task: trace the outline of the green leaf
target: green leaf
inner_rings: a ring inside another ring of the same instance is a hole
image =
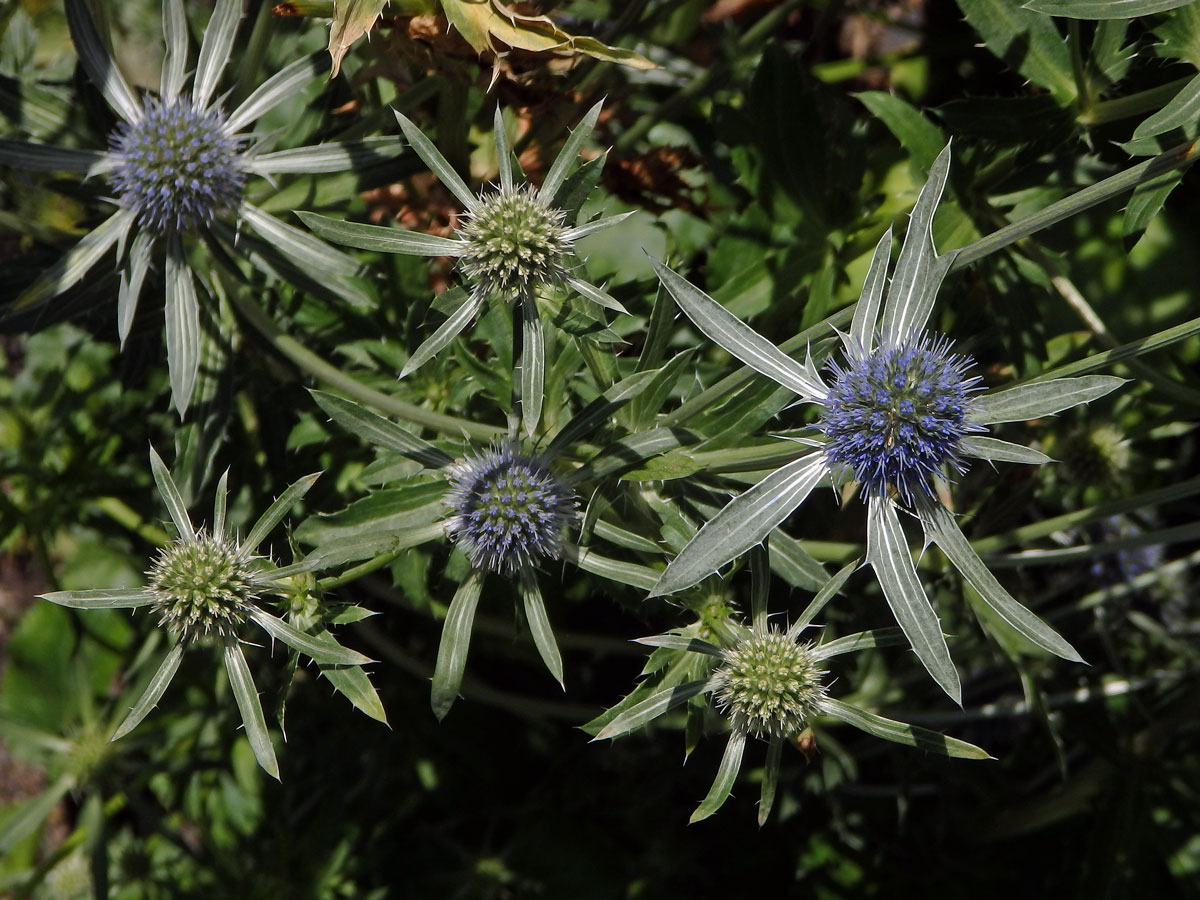
[[[295,213],[315,234],[332,242],[361,249],[420,256],[439,256],[458,257],[466,252],[467,246],[464,241],[395,228],[348,222],[305,211],[299,211]]]
[[[160,94],[168,101],[175,101],[184,83],[188,59],[189,37],[187,22],[182,0],[167,0],[163,5],[163,26],[166,49],[162,68],[160,84]]]
[[[374,662],[369,657],[343,646],[330,636],[328,640],[317,641],[314,636],[304,633],[288,623],[258,608],[253,608],[249,614],[251,619],[259,625],[273,637],[313,659],[318,664],[329,666],[357,666]]]
[[[773,735],[770,739],[763,775],[757,820],[760,828],[766,823],[772,809],[777,789],[783,744],[783,739]]]
[[[663,634],[635,639],[637,643],[651,646],[684,651],[696,652],[719,658],[723,657],[723,652],[720,647],[698,638],[675,634]]]
[[[700,439],[696,434],[681,428],[658,428],[625,437],[607,444],[605,449],[572,473],[571,480],[577,484],[603,479],[632,468],[646,460],[680,447],[696,444]]]
[[[1123,19],[1163,12],[1187,5],[1194,0],[1028,0],[1022,8],[1054,16],[1082,19],[1100,20],[1107,19]]]
[[[535,298],[527,295],[520,302],[521,339],[521,352],[516,364],[521,405],[521,424],[526,434],[531,438],[536,434],[541,418],[544,399],[545,357],[545,343],[543,326]]]
[[[559,206],[557,194],[564,182],[569,168],[575,162],[585,143],[595,127],[604,101],[599,101],[591,107],[563,145],[547,173],[539,190],[539,196],[548,200],[552,205]]]
[[[66,172],[85,173],[89,177],[110,171],[116,167],[116,160],[107,153],[100,151],[65,148],[14,140],[0,139],[0,164],[28,171]]]
[[[228,494],[228,478],[229,472],[227,468],[222,474],[218,482],[214,496],[214,506],[212,526],[212,532],[215,537],[223,538],[227,536],[226,526]]]
[[[249,552],[253,552],[290,510],[291,506],[305,495],[320,476],[319,472],[302,477],[289,486],[269,507],[252,527],[241,543],[242,548]]]
[[[1122,236],[1126,238],[1139,237],[1162,209],[1168,197],[1181,182],[1183,175],[1183,171],[1172,171],[1138,184],[1134,189],[1127,204],[1122,225]]]
[[[231,641],[224,646],[225,665],[235,699],[239,708],[249,743],[259,764],[269,775],[279,780],[278,765],[257,691],[240,645],[235,641]]]
[[[926,729],[888,719],[834,699],[826,697],[823,701],[823,711],[830,716],[874,736],[946,757],[976,759],[993,759],[988,753],[975,745]]]
[[[168,469],[152,445],[149,450],[152,473],[160,495],[176,528],[179,538],[187,542],[193,542],[197,539],[184,502]]]
[[[925,501],[918,504],[917,511],[928,538],[940,548],[955,567],[988,605],[1010,626],[1033,644],[1061,658],[1076,662],[1083,662],[1082,658],[1074,648],[1052,628],[1013,598],[1000,584],[984,564],[960,530],[951,512],[935,501]]]
[[[564,689],[562,656],[557,644],[553,630],[548,618],[542,593],[535,573],[522,570],[520,578],[520,590],[524,606],[526,618],[536,647],[546,667]]]
[[[585,571],[644,590],[650,589],[656,582],[658,574],[654,569],[641,565],[612,559],[601,555],[587,548],[566,544],[563,549],[563,558]]]
[[[472,291],[462,304],[425,340],[417,348],[401,369],[399,378],[404,379],[435,356],[467,327],[485,304],[485,297]]]
[[[371,718],[388,725],[386,712],[377,692],[366,673],[359,666],[322,668],[321,673],[332,684],[335,689],[349,700],[355,708]],[[316,638],[333,638],[327,633],[322,633]]]
[[[1153,26],[1151,30],[1162,42],[1156,49],[1158,55],[1188,61],[1195,67],[1200,68],[1200,4],[1192,2],[1185,2]]]
[[[113,111],[127,122],[138,122],[142,115],[142,106],[110,56],[104,41],[97,31],[96,26],[85,0],[66,0],[65,6],[67,20],[72,40],[80,61],[92,82],[97,86]]]
[[[450,164],[429,139],[414,123],[401,113],[397,111],[395,115],[405,136],[414,150],[443,184],[460,202],[469,211],[473,212],[478,204],[478,198],[470,190]]]
[[[1051,415],[1104,396],[1121,386],[1127,380],[1113,376],[1092,375],[1073,378],[1063,378],[1023,385],[996,392],[988,393],[974,400],[971,421],[983,425],[1029,420]]]
[[[850,331],[851,340],[848,349],[849,353],[869,353],[873,347],[881,302],[887,281],[887,272],[892,240],[892,228],[889,226],[876,245],[869,268],[855,309]]]
[[[320,53],[296,60],[274,74],[253,91],[229,116],[225,126],[227,132],[236,133],[251,125],[281,102],[296,94],[309,82],[322,74],[324,70],[324,54]]]
[[[577,441],[587,439],[599,428],[608,423],[616,412],[653,385],[661,370],[649,370],[635,373],[619,381],[586,406],[562,427],[547,448],[546,455],[554,456],[564,451]]]
[[[178,235],[172,235],[168,240],[165,271],[166,303],[165,309],[167,358],[173,403],[181,418],[185,415],[199,368],[201,353],[201,337],[199,319],[199,307],[192,273],[187,261]]]
[[[317,390],[310,390],[311,394],[320,408],[335,421],[360,438],[381,447],[399,452],[427,466],[441,468],[454,462],[453,458],[429,443],[415,436],[389,420],[364,408],[355,402]]]
[[[61,606],[82,609],[136,608],[152,604],[154,597],[143,589],[116,589],[114,590],[90,590],[50,592],[39,596],[44,599]]]
[[[129,733],[139,724],[157,704],[173,678],[181,662],[185,649],[181,642],[176,642],[168,652],[138,701],[125,718],[112,736],[111,741],[115,741]]]
[[[248,223],[252,229],[299,268],[325,274],[330,273],[351,277],[360,273],[362,267],[353,258],[330,247],[312,235],[286,224],[248,202],[243,201],[239,210],[241,219]]]
[[[902,630],[898,628],[890,627],[859,632],[818,645],[815,649],[815,656],[821,660],[864,649],[903,645],[909,643]]]
[[[826,581],[817,592],[813,599],[801,614],[790,626],[787,633],[789,637],[794,639],[803,629],[809,625],[826,605],[834,598],[851,575],[860,566],[857,559],[845,566]]]
[[[230,53],[241,15],[241,0],[217,0],[209,22],[205,29],[193,83],[193,105],[199,109],[207,108],[219,82],[225,66],[230,57]]]
[[[439,721],[444,718],[457,698],[461,686],[468,654],[475,614],[486,573],[473,569],[457,590],[449,606],[442,630],[432,683],[431,702],[432,710]]]
[[[153,235],[148,229],[138,229],[131,243],[127,264],[121,273],[118,295],[118,335],[123,349],[131,330],[143,283],[150,266],[154,239]]]
[[[960,448],[966,455],[988,460],[1038,465],[1053,462],[1052,458],[1034,449],[988,437],[975,435],[964,437],[960,442]]]
[[[814,372],[789,357],[706,294],[658,261],[652,260],[652,264],[660,280],[687,316],[709,339],[748,366],[795,392],[802,397],[811,399],[824,397],[827,391]]]
[[[910,551],[899,522],[895,505],[890,499],[871,497],[868,503],[868,529],[867,560],[876,573],[888,604],[916,654],[928,672],[953,700],[961,706],[961,685],[936,614],[927,598],[915,571]]]
[[[689,818],[689,825],[711,816],[721,807],[731,792],[740,768],[746,741],[746,732],[734,726],[731,732],[715,778],[708,794]]]
[[[0,858],[7,854],[22,840],[44,822],[54,808],[75,784],[74,776],[65,774],[50,786],[23,804],[0,825]]]
[[[334,14],[330,29],[328,51],[332,59],[332,67],[331,78],[338,74],[341,62],[349,48],[358,38],[367,33],[379,17],[388,0],[335,0],[333,6]]]
[[[248,163],[248,168],[257,174],[266,175],[289,173],[325,173],[352,170],[356,171],[399,155],[402,150],[402,142],[394,137],[373,137],[358,141],[327,142],[318,145],[287,149],[258,155],[251,158]],[[397,229],[383,229],[394,234]]]
[[[594,737],[593,741],[617,738],[641,727],[673,708],[677,707],[697,695],[711,689],[708,679],[701,679],[674,686],[660,691],[626,709],[606,724]]]
[[[763,540],[801,504],[816,485],[828,472],[823,453],[813,453],[780,468],[733,500],[708,521],[668,566],[650,593],[651,597],[674,593],[694,585]]]
[[[1174,96],[1163,108],[1140,123],[1133,133],[1133,140],[1160,135],[1178,128],[1194,128],[1200,119],[1200,75],[1197,75]]]
[[[501,106],[498,102],[494,111],[493,123],[494,135],[501,188],[502,193],[512,193],[514,184],[513,169],[514,161],[506,130]]]
[[[942,129],[916,108],[895,94],[878,91],[864,91],[855,96],[877,118],[881,120],[922,171],[927,172],[947,141]]]
[[[958,0],[958,4],[970,24],[980,35],[989,49],[1028,79],[1048,89],[1058,103],[1063,106],[1075,99],[1077,89],[1072,73],[1069,48],[1052,20],[1029,9],[1020,8],[1020,0]]]

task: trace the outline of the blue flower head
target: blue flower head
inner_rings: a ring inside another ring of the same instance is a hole
[[[886,496],[893,487],[907,506],[920,494],[933,496],[931,477],[947,467],[961,474],[965,469],[961,440],[967,434],[986,430],[969,419],[971,394],[978,390],[979,377],[967,375],[974,362],[968,357],[952,353],[949,339],[916,334],[895,342],[881,341],[873,351],[852,353],[844,365],[832,359],[828,366],[833,378],[823,408],[820,427],[826,438],[825,456],[832,471],[849,471],[869,495]]]
[[[462,548],[477,569],[511,574],[530,568],[541,558],[557,559],[561,554],[562,531],[574,511],[574,492],[552,473],[540,457],[525,454],[512,444],[503,443],[476,456],[458,461],[450,471],[451,487],[444,502],[452,513],[446,531]]]

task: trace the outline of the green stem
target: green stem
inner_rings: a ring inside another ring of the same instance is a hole
[[[331,590],[352,582],[363,576],[389,565],[401,555],[414,547],[427,541],[436,539],[444,534],[445,526],[443,522],[439,521],[408,532],[397,547],[343,572],[339,575],[319,579],[317,583],[320,590]]]
[[[114,497],[100,497],[95,500],[95,506],[123,527],[136,534],[144,540],[155,545],[163,545],[169,541],[170,537],[164,530],[153,524],[145,521],[139,514],[122,501]]]
[[[1196,318],[1153,335],[1130,342],[1108,351],[1103,352],[1078,361],[1060,366],[1042,373],[1022,383],[1035,383],[1057,378],[1076,376],[1107,369],[1120,361],[1141,356],[1167,347],[1200,334],[1200,318]]]
[[[441,433],[457,437],[465,436],[476,441],[487,442],[505,434],[505,429],[479,423],[431,411],[403,401],[366,386],[320,357],[286,334],[255,304],[237,291],[229,291],[228,297],[241,315],[269,344],[298,367],[352,399],[361,401],[380,411]]]
[[[1092,95],[1090,83],[1087,77],[1081,42],[1080,26],[1078,19],[1068,19],[1068,42],[1070,50],[1073,75],[1078,92],[1077,103],[1081,120],[1091,112],[1092,104]]]
[[[1091,126],[1104,124],[1156,111],[1172,99],[1195,76],[1186,76],[1171,82],[1126,96],[1094,103],[1090,108],[1083,111],[1078,118],[1080,124]]]
[[[1020,240],[1025,237],[1130,190],[1161,175],[1183,168],[1195,161],[1200,138],[1169,150],[1160,155],[1096,183],[1022,220],[1000,229],[962,248],[951,267],[952,271],[962,268]]]

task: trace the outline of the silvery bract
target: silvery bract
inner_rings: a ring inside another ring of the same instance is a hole
[[[1047,416],[1106,395],[1124,382],[1112,375],[1065,378],[1018,386],[992,394],[983,394],[966,358],[953,353],[948,338],[924,332],[939,287],[956,254],[936,254],[930,226],[950,168],[949,146],[938,156],[914,207],[905,241],[889,285],[887,271],[891,242],[890,230],[878,242],[849,333],[843,337],[846,362],[830,364],[832,383],[827,383],[810,356],[802,363],[792,359],[663,264],[654,264],[662,282],[686,314],[705,335],[747,365],[793,391],[822,410],[816,449],[763,478],[710,519],[664,571],[651,595],[669,594],[690,587],[762,541],[798,507],[821,481],[849,478],[860,482],[868,505],[867,561],[875,571],[896,620],[927,670],[956,702],[961,702],[961,685],[936,614],[919,581],[898,514],[902,508],[919,519],[927,542],[937,544],[966,580],[1004,621],[1034,644],[1067,660],[1081,659],[1069,643],[1017,601],[999,583],[974,552],[951,513],[935,496],[933,482],[946,468],[961,473],[967,458],[1036,464],[1050,461],[1043,453],[980,434],[990,425]]]

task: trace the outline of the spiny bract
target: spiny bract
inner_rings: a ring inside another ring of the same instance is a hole
[[[819,712],[826,688],[822,680],[826,674],[810,643],[799,644],[784,632],[770,630],[765,632],[751,632],[723,654],[723,662],[713,675],[717,686],[715,696],[718,706],[733,719],[734,725],[758,737],[789,738],[801,732],[810,719]]]
[[[945,465],[960,473],[966,469],[959,448],[964,435],[985,430],[969,421],[971,397],[980,379],[966,374],[974,362],[970,358],[950,352],[951,342],[943,337],[916,336],[898,343],[885,342],[869,353],[851,357],[844,366],[830,361],[833,380],[824,408],[820,426],[827,439],[825,454],[832,470],[849,469],[868,495],[885,496],[892,487],[909,506],[917,494],[933,495],[930,477]]]
[[[148,590],[154,598],[153,606],[163,625],[187,642],[211,636],[226,639],[234,637],[238,628],[245,620],[251,603],[256,597],[252,557],[231,541],[201,533],[193,540],[176,541],[161,549],[148,575]]]
[[[150,97],[143,118],[133,123],[121,122],[110,137],[110,148],[118,163],[111,180],[122,204],[134,212],[140,224],[160,234],[176,231],[192,231],[209,225],[218,211],[238,206],[246,178],[241,161],[239,139],[226,133],[220,109],[197,110],[187,98],[165,102]]]
[[[453,514],[447,524],[447,532],[466,552],[475,567],[489,571],[513,573],[543,558],[558,558],[561,551],[562,531],[574,509],[574,493],[552,473],[541,458],[525,454],[513,446],[503,444],[473,457],[458,461],[450,472],[451,487],[444,501]]]

